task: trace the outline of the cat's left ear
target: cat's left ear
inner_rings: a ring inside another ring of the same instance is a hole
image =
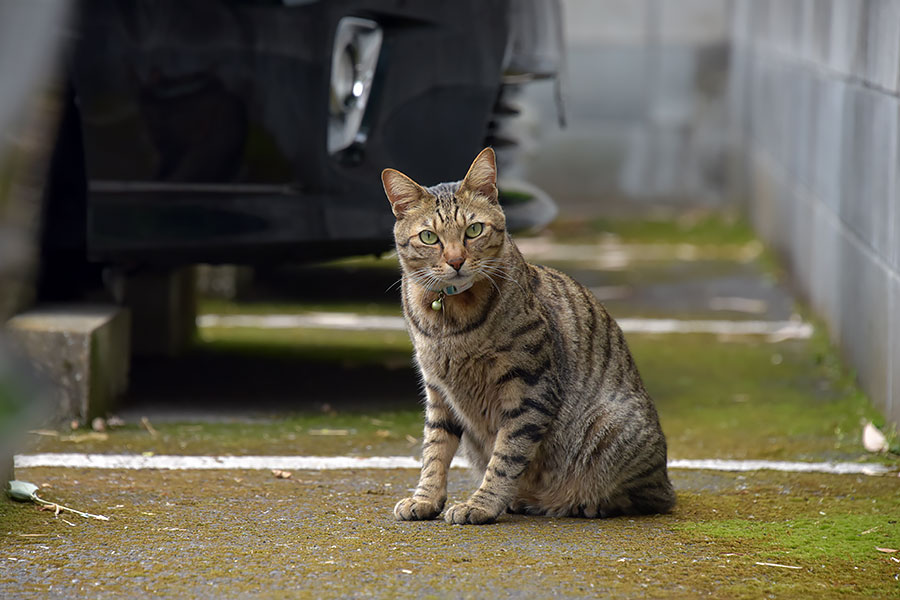
[[[424,189],[407,176],[393,169],[385,169],[382,173],[382,181],[385,192],[392,206],[393,212],[398,219],[414,204],[420,200],[426,193]]]
[[[461,186],[478,193],[484,196],[494,203],[498,201],[496,158],[493,149],[489,147],[481,151],[475,159],[469,169]]]

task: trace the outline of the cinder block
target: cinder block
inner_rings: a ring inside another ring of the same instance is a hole
[[[842,245],[837,216],[833,214],[830,208],[819,201],[813,200],[813,229],[812,268],[810,298],[812,307],[829,325],[832,341],[839,345],[841,341],[839,323],[842,306],[841,301],[842,270],[837,267],[841,264],[840,255]]]
[[[57,389],[58,399],[53,415],[47,415],[49,421],[58,423],[73,420],[86,423],[95,416],[103,415],[127,388],[130,353],[130,318],[127,310],[114,306],[59,305],[39,307],[17,315],[7,322],[6,331],[10,340]]]
[[[775,245],[781,256],[785,258],[789,263],[793,262],[794,254],[793,241],[795,214],[795,201],[793,183],[784,169],[783,164],[776,162],[773,166],[772,171],[775,181],[775,216],[773,226]]]
[[[800,11],[796,9],[800,3],[796,0],[780,0],[769,3],[769,18],[770,46],[781,53],[788,55],[794,54],[799,35],[800,23]]]
[[[664,43],[696,45],[720,43],[727,40],[729,28],[728,22],[730,3],[726,0],[660,0],[660,9],[661,36]]]
[[[851,86],[846,98],[843,149],[840,215],[851,231],[855,233],[883,259],[888,260],[890,252],[890,217],[891,205],[895,200],[893,194],[893,181],[896,167],[897,129],[897,101],[894,97],[857,86]]]
[[[752,0],[734,0],[732,9],[731,30],[731,37],[733,45],[744,45],[749,41],[750,35],[750,31]]]
[[[884,407],[885,416],[900,428],[900,318],[895,317],[900,313],[900,276],[895,272],[891,284],[891,315],[894,315],[893,321],[889,324],[891,332],[891,347],[889,376],[890,382],[890,393]]]
[[[830,207],[835,213],[839,213],[842,148],[842,134],[844,129],[846,84],[841,80],[822,79],[817,104],[817,110],[815,124],[816,134],[815,147],[815,182],[813,195]]]
[[[812,189],[812,158],[814,145],[812,141],[815,98],[817,87],[816,81],[810,72],[805,69],[794,69],[793,73],[796,80],[796,96],[792,106],[793,112],[791,120],[792,139],[791,154],[789,167],[799,186],[803,187],[807,192]]]
[[[648,0],[566,0],[563,7],[564,26],[568,43],[577,45],[603,43],[616,43],[639,44],[644,42],[646,37]]]
[[[573,75],[567,82],[566,109],[574,130],[576,123],[588,120],[612,120],[620,122],[632,122],[646,117],[646,68],[649,50],[642,45],[597,45],[581,45],[570,48],[568,54],[568,69]],[[573,74],[582,74],[579,78]]]
[[[831,45],[832,15],[833,7],[835,0],[815,0],[812,10],[812,54],[810,58],[814,64],[821,66],[827,66],[829,63],[830,49]],[[839,2],[843,0],[836,0]]]
[[[895,113],[893,117],[897,126],[892,132],[894,146],[895,158],[892,167],[892,176],[890,180],[891,185],[888,192],[888,204],[890,212],[890,242],[891,248],[888,261],[895,273],[900,273],[900,113],[900,102],[893,103]]]
[[[792,228],[788,240],[791,250],[791,271],[797,283],[796,287],[803,295],[806,301],[810,300],[812,284],[813,264],[814,207],[806,195],[806,191],[801,187],[795,187],[790,199],[792,212],[791,219]]]
[[[842,272],[841,290],[841,312],[838,327],[840,331],[842,353],[847,361],[856,371],[861,384],[875,404],[883,411],[887,406],[889,373],[890,329],[889,325],[892,320],[890,310],[890,290],[888,273],[866,250],[853,240],[851,235],[842,235],[840,268]]]
[[[731,50],[731,61],[728,76],[728,86],[726,94],[728,126],[729,130],[728,135],[729,139],[733,143],[743,139],[746,131],[746,116],[749,104],[749,83],[752,55],[744,45],[734,45]]]
[[[828,63],[831,68],[845,75],[858,75],[864,72],[865,60],[867,49],[866,7],[868,3],[861,0],[837,0],[832,4],[830,49]]]
[[[869,7],[867,29],[867,44],[865,78],[873,85],[894,92],[900,90],[900,45],[900,3],[895,0],[870,0]]]
[[[695,110],[695,99],[697,92],[695,85],[698,66],[698,52],[696,48],[685,45],[660,48],[650,59],[659,67],[653,86],[653,94],[650,99],[652,124],[657,125],[670,126],[689,122]]]
[[[751,181],[750,185],[752,190],[751,215],[752,223],[755,230],[768,244],[775,244],[777,240],[776,214],[777,206],[777,183],[771,171],[771,158],[758,148],[752,150],[749,159],[751,171]]]

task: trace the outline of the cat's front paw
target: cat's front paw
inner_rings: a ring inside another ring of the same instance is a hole
[[[405,521],[414,520],[428,520],[433,519],[438,516],[443,508],[444,500],[436,502],[419,499],[411,497],[403,499],[396,504],[394,510],[394,514],[397,519]]]
[[[445,515],[445,520],[451,524],[487,524],[492,523],[497,519],[497,514],[480,507],[474,505],[469,502],[452,505],[447,511]]]

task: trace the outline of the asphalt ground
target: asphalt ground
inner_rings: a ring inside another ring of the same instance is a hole
[[[861,446],[862,424],[881,419],[828,343],[825,331],[795,302],[759,244],[743,230],[726,222],[672,229],[633,225],[611,232],[573,224],[522,244],[527,257],[568,271],[594,290],[617,319],[797,322],[813,324],[814,334],[799,338],[733,333],[626,334],[636,361],[659,411],[672,459],[762,461],[763,468],[740,472],[685,468],[671,469],[679,503],[670,515],[599,520],[505,516],[492,526],[450,526],[441,520],[413,523],[395,522],[391,507],[416,484],[416,468],[340,469],[152,469],[20,466],[16,477],[38,484],[42,498],[110,518],[104,522],[6,500],[0,503],[0,598],[235,597],[383,598],[806,597],[900,597],[900,513],[897,454],[871,454]],[[122,454],[134,457],[195,456],[418,457],[421,443],[421,404],[408,339],[403,331],[323,328],[203,327],[196,350],[178,360],[136,361],[131,392],[104,431],[34,431],[22,453]],[[235,315],[302,315],[328,311],[361,316],[399,314],[395,293],[383,291],[399,276],[388,258],[260,273],[256,286],[237,302],[206,301],[203,312]],[[884,475],[801,473],[767,468],[783,461],[883,466]],[[451,471],[450,501],[463,500],[478,484],[464,468]]]

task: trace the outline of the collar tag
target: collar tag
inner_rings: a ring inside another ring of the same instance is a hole
[[[436,288],[429,288],[429,291],[438,292],[445,295],[450,296],[459,294],[467,290],[473,286],[475,280],[470,280],[464,284],[460,286],[448,285]]]

